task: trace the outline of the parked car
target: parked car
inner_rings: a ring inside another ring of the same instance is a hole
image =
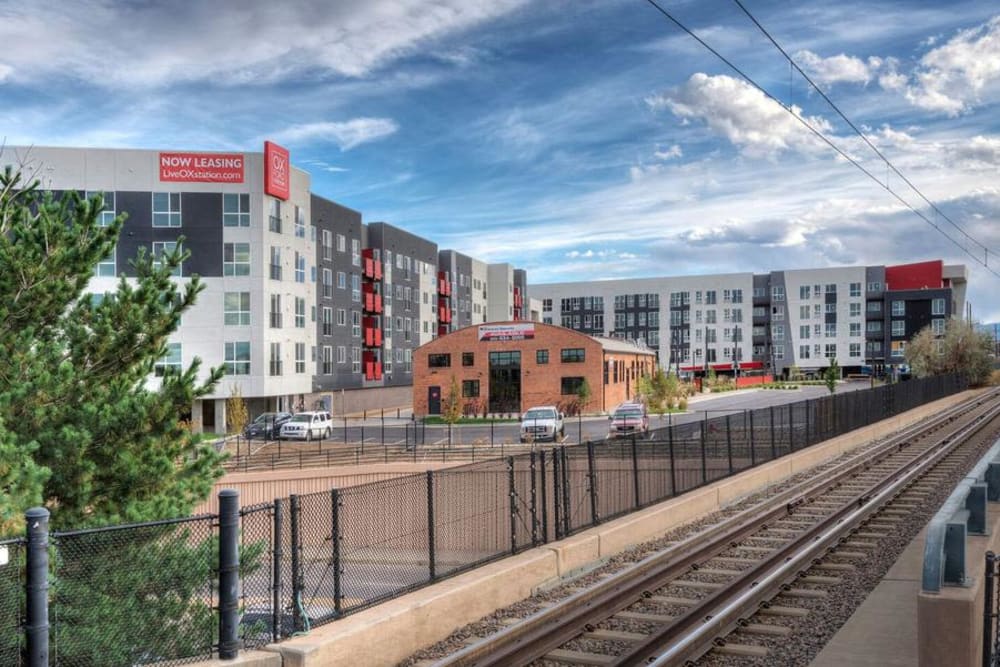
[[[300,439],[309,440],[320,437],[330,437],[332,430],[332,419],[330,413],[325,411],[308,411],[297,413],[281,426],[280,437],[284,439]]]
[[[609,419],[609,437],[617,437],[636,433],[643,434],[647,432],[649,427],[648,413],[644,404],[640,403],[623,403],[617,407]]]
[[[243,436],[248,439],[263,439],[267,440],[276,439],[280,432],[281,426],[291,418],[292,414],[288,412],[266,412],[259,415],[243,429]]]
[[[520,442],[548,440],[556,442],[563,438],[565,434],[564,425],[564,415],[554,406],[541,406],[531,408],[522,415],[520,430]]]

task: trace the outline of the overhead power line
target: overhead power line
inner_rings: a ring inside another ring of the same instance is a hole
[[[958,240],[951,236],[937,223],[911,204],[892,188],[888,182],[881,181],[877,176],[835,143],[820,130],[765,88],[731,61],[710,45],[659,4],[656,0],[645,0],[649,4],[680,29],[691,37],[725,64],[747,83],[766,97],[780,106],[818,138],[851,164],[883,188],[900,203],[949,240],[958,248],[996,277],[1000,279],[1000,274],[987,264],[989,251],[986,246],[972,238],[933,205],[900,173],[900,178],[930,204],[934,211],[946,219],[980,247],[984,249],[984,255],[982,259],[973,253]],[[869,143],[894,171],[895,167]],[[798,69],[789,56],[782,51],[786,58]],[[858,129],[848,121],[852,128],[861,135]],[[832,105],[828,97],[823,93],[824,98]]]

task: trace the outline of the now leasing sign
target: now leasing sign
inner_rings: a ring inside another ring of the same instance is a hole
[[[160,152],[159,157],[160,182],[205,182],[238,183],[244,182],[244,158],[243,154],[165,153]]]
[[[265,193],[286,201],[290,195],[290,159],[288,150],[270,141],[265,141],[265,171],[264,175],[265,185]]]
[[[516,324],[488,325],[482,325],[478,327],[478,335],[480,341],[509,341],[530,340],[534,338],[535,329],[533,323],[518,323]]]

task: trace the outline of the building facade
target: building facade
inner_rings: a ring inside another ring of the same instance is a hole
[[[935,260],[905,265],[790,270],[759,274],[730,274],[531,285],[532,297],[542,300],[542,320],[591,335],[604,335],[643,342],[657,352],[659,364],[684,374],[703,375],[710,369],[723,374],[767,370],[787,375],[793,366],[803,373],[817,373],[835,359],[845,373],[873,372],[877,374],[905,370],[905,342],[928,324],[943,335],[946,319],[964,312],[967,267]]]

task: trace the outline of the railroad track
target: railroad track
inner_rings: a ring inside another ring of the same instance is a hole
[[[822,470],[821,477],[799,482],[745,511],[739,512],[489,637],[477,641],[433,664],[441,666],[557,664],[602,665],[681,665],[721,655],[759,660],[768,656],[768,643],[791,641],[793,621],[809,614],[808,603],[822,600],[833,587],[872,556],[880,538],[898,531],[901,523],[946,480],[960,473],[1000,434],[1000,392],[995,391],[958,406]]]

